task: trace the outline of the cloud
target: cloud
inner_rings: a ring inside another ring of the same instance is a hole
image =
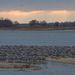
[[[19,11],[15,10],[17,11],[4,11],[0,12],[0,16],[1,14],[4,15],[12,15],[17,16],[24,15],[28,15],[32,14],[41,13],[45,11],[35,11],[27,12]]]
[[[55,10],[50,12],[53,14],[66,14],[70,11],[64,10]]]
[[[41,11],[32,11],[28,12],[20,11],[15,10],[17,11],[0,11],[0,16],[1,14],[4,15],[13,15],[17,16],[22,15],[26,15],[35,14],[39,13],[48,12],[52,14],[61,14],[61,13],[65,14],[71,11],[63,10],[55,10],[49,11],[45,10]],[[73,11],[72,10],[72,12],[73,12]]]
[[[29,22],[31,20],[35,19],[40,21],[45,20],[48,22],[53,22],[57,21],[61,22],[66,21],[74,21],[75,17],[74,19],[75,15],[75,11],[65,10],[43,10],[39,11],[41,10],[37,11],[32,11],[28,12],[22,11],[15,10],[17,11],[0,11],[0,16],[6,18],[8,18],[14,21],[16,20],[20,22]]]

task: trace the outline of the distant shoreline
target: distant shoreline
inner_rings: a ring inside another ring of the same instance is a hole
[[[21,27],[6,27],[0,28],[0,30],[20,30],[31,31],[35,31],[48,30],[74,30],[75,28],[75,27],[61,27],[51,26],[47,26],[37,27],[31,26],[33,27],[29,26],[25,26]]]

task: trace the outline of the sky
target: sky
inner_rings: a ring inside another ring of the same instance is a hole
[[[45,20],[48,22],[56,22],[56,21],[60,22],[71,21],[75,21],[75,0],[0,0],[0,17],[8,18],[12,20],[13,21],[17,21],[21,23],[27,23],[32,20],[35,19],[40,21]]]

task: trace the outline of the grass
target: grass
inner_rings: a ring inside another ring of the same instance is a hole
[[[55,59],[48,57],[46,59],[47,61],[58,62],[71,64],[75,64],[75,58],[68,58],[70,57],[65,58]]]
[[[0,30],[21,30],[30,31],[34,30],[35,31],[39,30],[37,31],[44,30],[65,30],[68,29],[66,30],[71,29],[75,29],[75,27],[64,27],[60,26],[62,27],[50,26],[44,26],[40,27],[42,26],[38,27],[34,27],[28,26],[24,26],[22,27],[8,27],[0,28]]]
[[[34,66],[25,64],[19,63],[12,63],[4,62],[0,62],[0,68],[11,69],[28,69],[39,70],[43,68],[39,66]]]

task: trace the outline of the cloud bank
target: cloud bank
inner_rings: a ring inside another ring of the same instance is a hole
[[[14,21],[15,21],[15,20],[20,22],[21,23],[26,22],[27,23],[31,20],[35,19],[40,21],[45,20],[48,22],[53,22],[57,21],[61,22],[68,21],[74,21],[75,17],[75,11],[59,10],[50,10],[52,11],[48,10],[44,10],[40,11],[41,10],[37,11],[32,11],[28,12],[22,11],[15,10],[17,11],[12,10],[14,11],[0,11],[0,17],[8,18]]]

